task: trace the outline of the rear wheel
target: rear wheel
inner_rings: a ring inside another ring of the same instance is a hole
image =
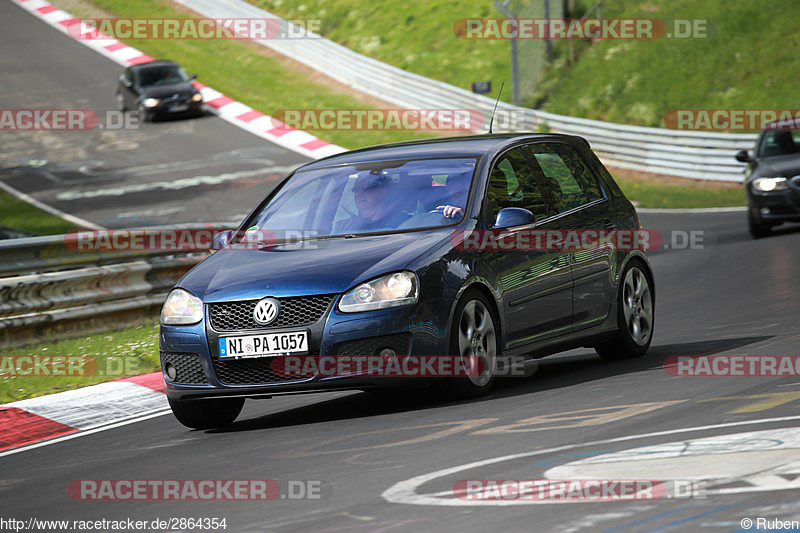
[[[479,290],[468,290],[462,298],[457,307],[450,333],[450,355],[470,356],[470,362],[478,365],[478,369],[471,369],[468,377],[445,377],[445,387],[451,396],[462,399],[473,398],[487,394],[493,386],[498,356],[501,344],[500,339],[499,321],[487,299]]]
[[[168,399],[172,411],[177,420],[186,427],[193,429],[209,429],[222,427],[230,425],[240,413],[244,404],[244,398],[222,398],[218,399],[196,400],[186,400]]]
[[[645,355],[651,343],[654,328],[655,306],[651,279],[649,273],[639,261],[631,261],[624,271],[618,293],[618,311],[617,315],[618,330],[614,338],[602,344],[595,346],[595,350],[602,357],[609,360],[625,359]]]
[[[757,239],[769,236],[771,233],[771,226],[762,222],[749,210],[748,219],[749,230],[753,239]]]

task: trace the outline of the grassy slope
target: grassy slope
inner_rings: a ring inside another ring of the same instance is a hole
[[[154,322],[117,331],[91,335],[81,338],[39,344],[13,349],[0,349],[0,358],[19,355],[62,356],[92,356],[97,362],[97,367],[107,375],[101,375],[99,371],[93,375],[77,376],[26,376],[0,375],[0,403],[6,403],[31,397],[63,391],[123,377],[128,374],[132,375],[158,371],[159,367],[158,344],[158,324]],[[118,373],[120,369],[126,368],[128,372]]]
[[[55,216],[45,212],[0,190],[0,226],[4,226],[43,235],[56,234],[62,234],[75,229],[75,225]]]
[[[684,108],[796,108],[794,74],[800,65],[797,51],[800,39],[795,27],[800,13],[800,3],[795,0],[752,2],[721,0],[605,0],[602,17],[695,18],[714,20],[719,30],[716,38],[705,40],[608,41],[574,43],[576,49],[583,52],[573,66],[566,65],[567,42],[556,42],[557,59],[547,75],[548,82],[537,95],[523,95],[523,101],[542,104],[544,109],[563,114],[661,127],[666,110]],[[452,23],[459,18],[500,16],[483,1],[421,0],[365,3],[361,0],[339,0],[333,5],[325,0],[250,0],[258,5],[288,18],[322,19],[321,34],[357,51],[420,74],[468,88],[471,81],[490,78],[496,83],[510,77],[508,41],[466,41],[455,38]],[[583,7],[596,2],[581,0]]]

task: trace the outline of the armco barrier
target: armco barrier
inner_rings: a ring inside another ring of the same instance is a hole
[[[522,125],[526,131],[535,131],[544,124],[552,131],[583,136],[587,139],[604,162],[614,167],[696,179],[742,181],[745,166],[734,159],[734,153],[740,149],[752,149],[757,134],[734,134],[678,131],[659,128],[632,126],[558,115],[501,103],[498,110],[523,115]],[[257,40],[257,42],[355,89],[396,105],[409,108],[479,109],[487,120],[495,102],[491,99],[445,83],[414,74],[357,53],[324,38],[286,39]],[[236,18],[280,18],[242,0],[175,0],[180,4],[204,16]],[[504,131],[496,122],[495,131]]]
[[[168,291],[186,272],[209,255],[201,252],[185,253],[165,250],[115,251],[91,252],[74,250],[65,244],[64,235],[0,241],[0,345],[10,346],[42,338],[49,338],[100,329],[126,318],[151,316],[163,302]],[[168,229],[224,229],[222,224],[172,226]]]

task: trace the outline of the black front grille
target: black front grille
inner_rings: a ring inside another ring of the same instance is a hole
[[[273,368],[274,357],[228,360],[220,360],[214,355],[212,362],[216,375],[222,383],[230,385],[270,384],[297,381],[306,381],[313,378],[315,374],[300,376],[295,375],[285,376],[275,372],[274,368],[280,370],[280,364]],[[318,355],[318,353],[312,353],[311,355]]]
[[[301,326],[313,324],[322,318],[334,297],[330,295],[318,295],[316,296],[293,297],[279,299],[280,309],[277,320],[267,327],[275,328]],[[262,330],[266,328],[255,323],[253,312],[259,300],[248,300],[240,301],[208,304],[208,311],[211,325],[214,330],[221,331]]]
[[[176,370],[176,377],[172,382],[180,384],[208,384],[208,380],[198,356],[193,353],[178,353],[160,352],[162,370],[168,362],[175,366]]]

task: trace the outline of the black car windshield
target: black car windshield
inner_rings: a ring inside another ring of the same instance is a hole
[[[164,86],[189,81],[189,77],[182,68],[175,65],[167,65],[163,66],[142,68],[138,72],[139,85],[143,87],[158,86]]]
[[[408,160],[375,162],[300,171],[292,176],[261,211],[252,217],[248,229],[274,232],[278,235],[296,231],[297,237],[334,236],[399,231],[418,228],[444,226],[454,224],[463,218],[478,158],[447,158],[442,159]],[[448,209],[449,217],[444,216],[445,205],[459,209]]]
[[[765,132],[760,141],[758,157],[768,157],[781,156],[793,154],[800,152],[800,131],[792,130],[777,130]]]

